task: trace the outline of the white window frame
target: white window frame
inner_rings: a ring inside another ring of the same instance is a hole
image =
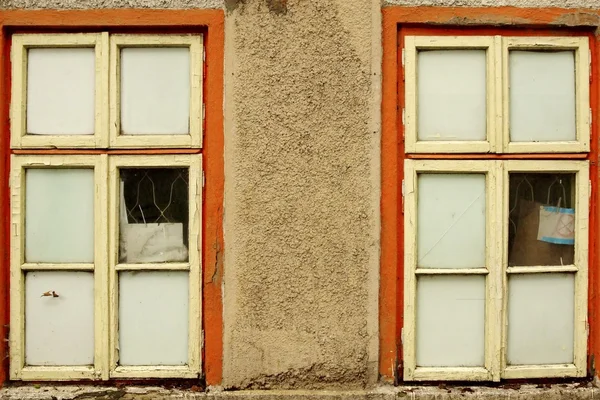
[[[12,93],[10,113],[11,125],[11,148],[38,148],[57,147],[84,148],[107,147],[108,143],[108,110],[106,106],[108,102],[108,72],[109,60],[108,33],[102,33],[46,34],[12,34],[11,62],[12,66]],[[95,48],[95,122],[93,135],[31,135],[27,134],[26,118],[27,114],[27,65],[28,51],[32,48]]]
[[[418,160],[406,159],[404,165],[405,170],[404,193],[404,325],[403,329],[404,381],[433,380],[469,380],[474,381],[508,379],[586,377],[587,339],[587,327],[589,200],[591,184],[589,180],[589,162],[576,160]],[[418,275],[427,274],[446,275],[485,274],[477,269],[416,269],[417,253],[417,177],[418,173],[488,173],[486,188],[486,240],[487,246],[486,263],[488,263],[486,285],[486,339],[485,368],[469,367],[465,368],[449,367],[416,367],[416,279]],[[574,265],[508,267],[509,173],[576,173],[575,197],[576,223]],[[574,360],[572,364],[525,365],[507,366],[508,274],[528,274],[532,273],[575,273],[574,326]]]
[[[117,155],[109,157],[109,221],[110,226],[109,245],[109,264],[110,328],[110,378],[197,378],[201,372],[201,349],[202,337],[201,330],[202,310],[201,305],[202,297],[200,243],[200,235],[202,223],[202,154],[180,154],[178,155]],[[127,264],[118,264],[119,229],[120,181],[119,168],[155,168],[168,167],[189,168],[189,205],[188,244],[189,258],[188,262],[176,263]],[[118,366],[119,352],[119,323],[118,274],[122,271],[189,271],[189,317],[188,340],[188,364],[184,366],[162,366],[158,365],[142,366]]]
[[[508,153],[563,153],[588,152],[590,148],[590,118],[591,114],[590,103],[590,57],[589,38],[584,36],[576,37],[502,37],[503,100],[502,104],[503,126],[503,152]],[[576,112],[576,141],[549,142],[510,142],[509,65],[509,54],[511,50],[543,50],[552,51],[571,50],[575,52]]]
[[[57,380],[108,379],[108,280],[106,267],[108,250],[107,229],[107,187],[106,183],[107,163],[107,155],[12,155],[11,160],[11,244],[10,319],[10,378],[14,380]],[[25,263],[25,170],[29,168],[94,168],[95,191],[94,204],[94,263]],[[94,366],[25,366],[25,283],[24,274],[29,271],[85,271],[94,273]]]
[[[497,231],[491,223],[500,217],[498,204],[501,200],[501,191],[496,190],[499,161],[491,160],[466,160],[457,162],[452,160],[413,160],[407,159],[404,164],[405,174],[404,224],[405,228],[404,241],[404,317],[403,340],[404,369],[403,378],[407,381],[452,380],[471,380],[480,381],[489,380],[500,381],[499,337],[500,333],[498,328],[501,322],[499,283],[501,280],[499,264],[501,257],[501,249]],[[444,174],[465,173],[486,174],[486,267],[471,269],[450,269],[417,268],[417,203],[418,199],[417,186],[417,178],[419,173],[440,173]],[[416,332],[417,306],[416,302],[417,276],[422,275],[474,275],[486,275],[485,336],[485,346],[484,367],[420,367],[416,365]]]
[[[114,148],[201,148],[202,142],[203,103],[202,94],[203,72],[203,38],[202,34],[188,35],[134,35],[115,34],[110,36],[110,146]],[[121,108],[120,89],[120,49],[126,47],[144,47],[148,48],[169,47],[188,47],[190,52],[190,112],[189,135],[120,135],[121,123],[120,112]]]
[[[404,123],[405,127],[405,147],[406,153],[492,153],[496,151],[497,133],[499,126],[496,116],[498,112],[497,105],[500,100],[498,83],[501,78],[501,71],[498,51],[499,51],[500,36],[406,36],[404,45],[405,99]],[[418,63],[417,54],[419,50],[465,50],[463,49],[480,50],[486,50],[486,87],[487,99],[486,110],[487,140],[481,141],[418,141],[418,102],[417,85]]]
[[[590,148],[591,111],[590,106],[590,55],[589,40],[588,36],[563,37],[507,37],[491,36],[406,36],[404,40],[405,108],[402,113],[405,132],[405,153],[575,153],[588,152]],[[418,141],[417,53],[420,49],[427,50],[487,49],[487,59],[487,141]],[[510,142],[509,65],[509,54],[510,50],[543,50],[552,51],[571,50],[575,52],[576,100],[576,141],[542,142]]]
[[[588,269],[589,202],[590,191],[589,168],[589,161],[559,160],[505,160],[503,164],[503,234],[502,269],[503,289],[502,294],[503,302],[502,313],[503,327],[502,358],[502,377],[508,379],[575,377],[586,377],[587,339],[587,315]],[[508,266],[508,234],[507,223],[509,216],[509,173],[522,173],[575,173],[575,210],[576,214],[575,227],[574,265],[556,266]],[[566,364],[508,366],[506,357],[507,345],[508,305],[508,275],[513,274],[535,274],[538,273],[575,273],[574,326],[574,364]]]

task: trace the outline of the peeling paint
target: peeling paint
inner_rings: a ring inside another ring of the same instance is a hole
[[[591,26],[595,27],[600,25],[600,15],[594,13],[580,12],[569,14],[564,15],[554,21],[557,25],[575,26]]]

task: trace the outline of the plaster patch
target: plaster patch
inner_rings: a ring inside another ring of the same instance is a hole
[[[372,104],[372,49],[372,35],[379,35],[379,29],[371,26],[372,1],[354,0],[350,6],[341,0],[323,2],[287,1],[287,13],[275,14],[263,0],[246,0],[243,6],[230,11],[226,25],[226,170],[232,178],[226,179],[225,202],[224,381],[224,387],[280,388],[363,387],[375,379],[373,337],[377,338],[376,325],[367,322],[370,315],[376,315],[376,302],[371,301],[371,274],[377,274],[378,234],[378,173],[372,169],[372,150],[378,146],[378,136],[370,131],[378,125],[379,112]]]

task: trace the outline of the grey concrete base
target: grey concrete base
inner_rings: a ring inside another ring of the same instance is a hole
[[[429,386],[425,387],[407,386],[396,387],[382,386],[367,390],[358,391],[232,391],[210,390],[206,391],[184,390],[169,390],[157,387],[129,387],[119,388],[92,386],[50,386],[30,385],[18,387],[9,387],[0,389],[0,399],[5,400],[27,399],[42,400],[116,400],[138,399],[142,400],[167,399],[266,400],[393,400],[400,399],[413,400],[494,399],[550,400],[557,399],[583,400],[588,399],[600,399],[600,389],[591,383],[578,383],[574,384],[532,385],[506,385],[502,387],[464,387]]]

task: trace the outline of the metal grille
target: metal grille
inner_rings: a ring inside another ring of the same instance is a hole
[[[188,169],[162,168],[160,169],[125,169],[121,170],[127,219],[129,223],[172,223],[179,222],[187,225],[188,215]]]

